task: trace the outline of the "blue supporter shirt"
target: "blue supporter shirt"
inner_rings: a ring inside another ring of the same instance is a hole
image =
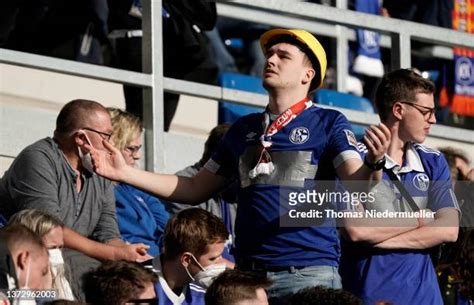
[[[238,179],[240,183],[238,194],[238,205],[235,232],[235,255],[237,259],[242,258],[259,262],[271,266],[304,266],[319,265],[338,266],[340,249],[335,225],[290,227],[281,227],[280,222],[280,204],[289,204],[281,201],[281,193],[284,188],[314,189],[315,180],[335,180],[335,169],[346,160],[353,158],[361,159],[357,149],[357,143],[346,118],[339,112],[313,106],[304,111],[272,137],[272,146],[270,152],[275,169],[271,175],[260,175],[253,179],[249,178],[249,171],[256,165],[257,150],[261,145],[259,139],[263,132],[262,122],[264,113],[253,114],[240,118],[228,131],[214,155],[205,166],[210,171],[228,178]]]
[[[197,285],[190,283],[186,285],[180,295],[176,295],[173,291],[168,285],[164,276],[162,272],[161,260],[159,256],[153,260],[153,270],[157,273],[158,277],[158,281],[155,285],[155,290],[158,301],[157,305],[205,305],[205,290],[201,287]]]
[[[378,250],[370,248],[358,243],[343,242],[343,250],[340,269],[344,289],[352,292],[359,296],[366,305],[372,305],[381,300],[390,302],[394,305],[442,305],[443,303],[435,271],[430,256],[430,249],[420,250]],[[452,187],[448,165],[443,155],[438,151],[419,144],[408,143],[405,152],[404,162],[401,167],[388,157],[386,167],[393,170],[398,176],[420,209],[429,209],[435,212],[444,208],[452,208],[459,209]],[[393,204],[386,199],[388,194],[383,194],[386,200],[374,202],[376,206],[388,208],[388,203],[392,204],[395,211],[401,211],[400,204],[400,196],[398,190],[394,188]],[[365,146],[360,144],[363,157],[367,151]],[[405,211],[411,211],[407,203],[403,203]],[[383,179],[389,181],[389,177],[384,172]]]
[[[169,218],[169,214],[165,209],[163,204],[159,199],[132,186],[125,184],[119,184],[115,186],[116,211],[118,220],[119,230],[123,240],[132,243],[144,243],[151,247],[146,251],[152,256],[156,256],[160,253],[159,248],[159,244],[163,234],[166,223]]]

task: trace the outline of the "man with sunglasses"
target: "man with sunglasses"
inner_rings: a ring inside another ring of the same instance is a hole
[[[380,120],[391,130],[391,139],[386,156],[383,178],[384,191],[380,192],[371,208],[365,205],[365,209],[374,209],[380,212],[386,210],[394,212],[414,211],[428,209],[436,214],[433,219],[424,219],[421,212],[419,218],[412,218],[412,224],[406,219],[387,218],[383,219],[363,219],[365,225],[358,224],[347,220],[345,230],[352,241],[344,244],[340,269],[343,280],[343,287],[361,297],[365,304],[374,304],[378,301],[383,300],[396,304],[443,305],[434,267],[430,257],[430,248],[445,242],[453,242],[457,240],[459,225],[459,208],[452,187],[450,172],[445,158],[440,152],[422,144],[428,136],[431,126],[436,123],[434,100],[435,85],[411,70],[401,69],[385,75],[377,89],[375,102],[379,112]],[[359,144],[362,156],[366,154],[366,146]],[[389,225],[394,220],[399,224]],[[396,186],[399,179],[401,186]]]
[[[15,159],[0,181],[0,213],[8,218],[17,211],[30,208],[39,209],[64,221],[64,241],[65,247],[79,251],[65,251],[64,255],[71,267],[73,278],[71,282],[77,285],[72,287],[81,299],[81,282],[78,278],[91,267],[99,263],[94,259],[107,260],[123,259],[133,261],[151,259],[146,253],[147,246],[143,244],[128,245],[120,240],[115,211],[115,201],[111,182],[93,173],[93,167],[89,152],[85,145],[89,145],[99,150],[104,150],[103,141],[109,141],[112,131],[111,119],[105,107],[96,102],[85,100],[73,100],[64,106],[57,117],[54,137],[42,139],[24,149]]]

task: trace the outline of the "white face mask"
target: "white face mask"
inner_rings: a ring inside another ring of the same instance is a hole
[[[49,259],[51,266],[51,270],[53,278],[53,289],[57,289],[59,299],[74,300],[74,296],[72,290],[68,281],[65,275],[65,271],[64,260],[62,255],[62,251],[59,249],[49,249]]]
[[[226,270],[226,266],[224,263],[218,264],[212,264],[205,267],[202,266],[192,254],[192,257],[195,261],[196,263],[202,270],[192,277],[187,268],[186,269],[187,272],[190,277],[193,281],[194,282],[200,286],[206,289],[210,286],[216,277]]]
[[[91,173],[94,173],[93,166],[92,158],[90,152],[89,152],[85,154],[82,151],[80,147],[78,147],[78,152],[81,162],[82,167]],[[83,134],[87,140],[90,146],[93,147],[90,140],[87,135],[84,131],[78,131]]]
[[[50,249],[48,250],[49,254],[49,260],[53,268],[59,265],[63,265],[64,263],[61,250],[56,248],[57,249]]]

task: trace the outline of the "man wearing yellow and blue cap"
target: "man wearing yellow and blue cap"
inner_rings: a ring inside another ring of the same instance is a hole
[[[303,61],[303,72],[309,73],[305,76],[309,78],[309,88],[308,92],[312,92],[322,86],[326,70],[327,62],[325,50],[316,38],[307,31],[295,29],[291,30],[281,29],[276,29],[265,32],[260,39],[261,48],[264,54],[267,58],[274,53],[272,48],[274,45],[283,43],[289,46],[286,47],[295,50],[295,46],[302,54],[296,54],[295,57],[302,57]],[[264,70],[264,75],[267,71],[271,71],[270,67],[274,63],[270,60]],[[265,88],[271,91],[271,87],[264,82]],[[306,78],[302,84],[303,85],[307,85],[308,81]],[[267,80],[266,75],[263,79]],[[296,65],[299,61],[295,61]],[[310,71],[306,71],[309,67]]]
[[[315,181],[342,179],[367,180],[379,169],[378,165],[383,158],[390,135],[385,126],[374,126],[367,132],[368,152],[364,165],[357,149],[357,143],[346,118],[339,112],[316,107],[309,97],[311,92],[321,87],[326,69],[326,54],[318,40],[311,34],[303,30],[274,29],[267,32],[261,37],[261,45],[267,61],[263,73],[263,84],[269,94],[269,104],[265,111],[242,117],[231,127],[212,157],[195,177],[182,177],[147,173],[127,166],[121,159],[121,153],[105,142],[112,154],[108,157],[98,151],[93,153],[97,173],[135,186],[175,202],[198,203],[217,193],[234,180],[239,181],[235,250],[237,268],[265,273],[274,283],[269,290],[272,305],[276,304],[287,294],[293,293],[305,287],[320,285],[336,288],[341,288],[338,272],[339,244],[334,221],[322,219],[298,217],[292,206],[309,202],[303,198],[307,191],[315,191]]]

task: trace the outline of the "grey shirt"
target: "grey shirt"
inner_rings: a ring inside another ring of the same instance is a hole
[[[14,213],[20,210],[31,208],[40,209],[63,220],[64,224],[82,235],[102,242],[106,242],[120,237],[115,212],[115,203],[112,183],[96,174],[83,173],[83,184],[82,189],[78,194],[76,186],[77,175],[56,143],[48,137],[29,146],[20,153],[0,181],[0,213],[8,218]]]

